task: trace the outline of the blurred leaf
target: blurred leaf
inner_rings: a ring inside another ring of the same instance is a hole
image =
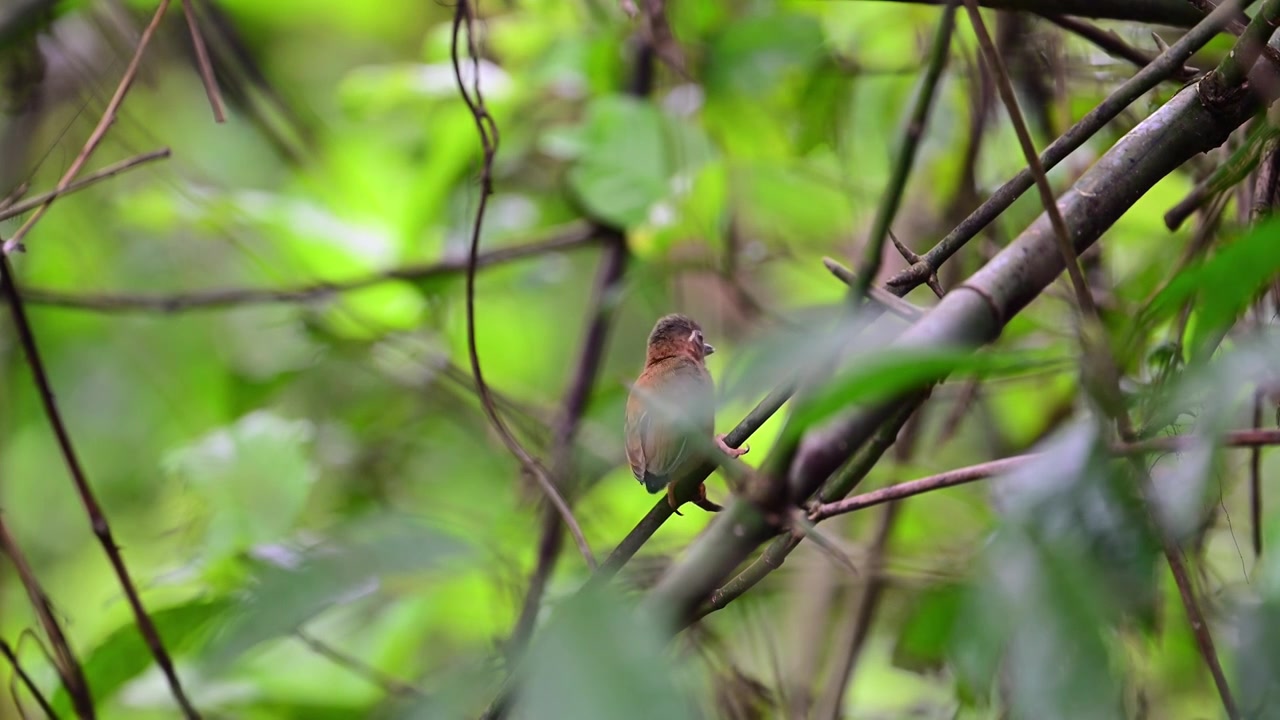
[[[366,595],[379,589],[385,577],[411,574],[437,568],[446,561],[455,561],[464,555],[464,545],[455,538],[406,518],[394,516],[373,516],[342,528],[328,541],[294,554],[284,549],[260,549],[259,555],[274,557],[274,564],[261,567],[256,585],[237,606],[226,625],[202,657],[214,669],[220,668],[258,644],[291,633],[329,607]]]
[[[646,720],[653,718],[695,718],[694,710],[678,680],[681,662],[665,650],[661,629],[609,586],[577,594],[556,608],[548,626],[538,635],[518,671],[519,683],[516,717],[526,720],[595,720],[599,718]]]
[[[591,214],[601,220],[624,227],[631,227],[644,221],[654,203],[667,195],[671,170],[668,160],[669,144],[664,132],[665,125],[660,111],[648,102],[618,95],[599,97],[590,103],[584,123],[582,156],[569,172],[569,184]]]
[[[278,540],[292,530],[306,503],[317,474],[308,449],[313,430],[309,422],[287,420],[269,412],[259,411],[244,416],[233,425],[214,431],[191,445],[170,453],[165,460],[167,470],[179,480],[188,482],[201,497],[209,515],[208,527],[203,552],[208,562],[214,562],[258,544]]]
[[[1173,316],[1184,303],[1197,295],[1196,318],[1188,344],[1194,354],[1210,338],[1215,336],[1233,323],[1269,281],[1280,272],[1280,253],[1276,252],[1277,241],[1280,237],[1280,218],[1272,217],[1254,227],[1240,238],[1223,246],[1208,259],[1194,263],[1175,276],[1139,316],[1139,326],[1144,327]]]
[[[110,634],[81,661],[86,678],[96,703],[101,706],[126,684],[153,665],[153,658],[131,615],[126,623]],[[150,615],[168,651],[176,658],[199,649],[212,632],[214,623],[233,605],[228,598],[200,599],[182,605],[151,611]],[[60,685],[52,700],[54,709],[64,716],[71,716],[73,712],[66,690]]]
[[[809,65],[822,56],[824,42],[820,25],[815,19],[793,13],[777,13],[739,18],[726,26],[726,30],[710,43],[704,79],[709,94],[741,94],[757,97],[769,89],[777,89],[788,77],[806,77]]]
[[[928,588],[916,599],[907,619],[898,634],[893,651],[893,664],[917,672],[935,671],[945,662],[948,643],[961,610],[965,589],[957,583]]]
[[[840,373],[812,396],[798,403],[788,426],[791,433],[800,433],[843,409],[860,404],[882,401],[951,377],[998,377],[1046,369],[1060,363],[1061,355],[1053,352],[988,350],[975,353],[963,350],[891,348],[879,352],[869,353],[858,357],[851,368]]]
[[[1233,684],[1242,717],[1260,720],[1274,720],[1280,717],[1280,707],[1276,700],[1280,695],[1280,601],[1273,597],[1262,601],[1249,599],[1237,603],[1232,617],[1233,632],[1228,635],[1234,640],[1236,659],[1234,664],[1236,680]]]

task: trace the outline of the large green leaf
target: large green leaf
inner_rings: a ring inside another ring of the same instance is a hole
[[[82,664],[86,678],[96,703],[101,706],[127,683],[153,665],[154,660],[131,616],[128,621],[111,633],[83,659]],[[152,611],[150,615],[168,651],[174,656],[178,657],[199,649],[208,638],[216,621],[232,606],[232,600],[225,598],[195,600],[185,604]],[[59,687],[52,700],[54,709],[65,716],[72,715],[70,700],[65,688]]]
[[[672,170],[668,155],[669,146],[660,110],[646,101],[619,95],[600,97],[589,104],[582,134],[583,152],[568,176],[570,187],[595,218],[623,227],[633,227],[646,219],[653,204],[668,194],[668,185]]]
[[[614,720],[646,720],[650,718],[694,718],[694,711],[679,681],[681,662],[666,652],[660,628],[613,589],[607,586],[578,593],[558,608],[548,626],[539,634],[519,670],[519,687],[516,697],[520,717],[529,720],[595,720],[602,717]]]
[[[216,562],[259,544],[279,540],[291,532],[304,507],[318,472],[308,454],[312,427],[308,422],[287,420],[269,412],[259,411],[245,416],[231,426],[214,431],[192,444],[171,453],[166,459],[166,465],[173,477],[188,484],[201,499],[203,508],[208,514],[208,528],[203,552],[207,561]]]
[[[1153,300],[1139,317],[1139,328],[1173,316],[1183,304],[1195,297],[1198,301],[1195,306],[1196,317],[1188,344],[1194,353],[1199,351],[1208,339],[1216,336],[1232,324],[1257,296],[1264,286],[1280,272],[1280,218],[1274,217],[1254,227],[1238,239],[1225,245],[1206,260],[1192,264],[1177,275]]]
[[[283,551],[275,553],[284,560],[261,568],[255,586],[236,607],[228,622],[203,655],[209,667],[218,669],[258,644],[291,633],[329,607],[363,596],[377,589],[385,578],[430,570],[464,555],[465,544],[449,535],[406,518],[374,515],[336,531],[330,540],[310,548],[295,556]]]

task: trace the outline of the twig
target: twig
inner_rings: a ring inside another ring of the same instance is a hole
[[[323,641],[302,629],[294,631],[294,636],[317,654],[363,678],[381,689],[389,695],[423,697],[424,693],[413,685],[394,677]]]
[[[625,236],[619,229],[600,228],[606,242],[591,305],[592,310],[570,386],[565,396],[556,426],[553,468],[555,477],[567,495],[571,487],[574,441],[603,358],[613,306],[612,300],[623,278],[628,253]],[[542,515],[542,526],[537,558],[522,607],[510,641],[508,655],[514,657],[520,653],[532,633],[546,585],[557,561],[563,540],[559,515],[549,505]]]
[[[1098,313],[1090,291],[1079,266],[1078,258],[1052,189],[1046,177],[1044,168],[1037,154],[1016,98],[1007,70],[984,23],[976,0],[964,0],[969,17],[985,59],[994,76],[998,90],[1008,113],[1029,169],[1040,194],[1043,206],[1054,229],[1054,234],[1081,311],[1089,318],[1096,318]]]
[[[873,301],[883,306],[885,310],[907,320],[916,320],[924,314],[925,310],[881,288],[873,286],[868,289],[868,297]],[[857,275],[851,270],[832,258],[824,257],[822,261],[825,267],[838,279],[847,285],[852,286],[857,282]]]
[[[609,581],[635,554],[673,512],[666,499],[662,498],[619,544],[587,582],[591,584]],[[725,442],[729,447],[738,448],[775,413],[790,398],[793,388],[790,384],[782,384],[758,403],[738,425],[725,436]],[[699,479],[705,479],[714,469],[705,465],[693,474]]]
[[[1039,159],[1046,171],[1053,168],[1077,149],[1131,104],[1181,67],[1200,48],[1211,40],[1239,8],[1240,0],[1228,0],[1171,46],[1151,63],[1125,82],[1046,149]],[[1035,183],[1031,171],[1025,168],[1003,185],[923,256],[922,260],[892,277],[885,283],[893,290],[913,287],[935,272],[955,253],[1006,210]]]
[[[40,355],[30,323],[7,256],[0,252],[0,291],[7,299],[19,341],[31,371],[43,408],[56,437],[61,453],[78,492],[94,533],[108,558],[131,608],[139,631],[165,677],[171,692],[186,718],[198,719],[200,715],[188,699],[153,621],[146,611],[116,543],[106,517],[96,497],[73,447],[69,432],[56,405],[53,388]]]
[[[469,256],[466,269],[465,298],[468,353],[481,404],[491,423],[508,449],[520,463],[525,472],[531,475],[563,518],[589,567],[594,567],[595,560],[580,526],[567,503],[554,485],[545,469],[533,458],[508,429],[498,413],[483,376],[476,340],[475,305],[475,285],[479,243],[488,201],[493,192],[493,166],[499,144],[499,135],[496,123],[486,108],[481,91],[479,59],[472,28],[473,19],[470,0],[458,0],[451,35],[451,60],[459,92],[474,119],[482,147],[483,157],[480,174],[480,193],[471,228]],[[465,26],[468,56],[471,60],[472,84],[469,89],[463,75],[459,46]]]
[[[69,194],[115,176],[123,172],[153,161],[170,157],[171,153],[169,148],[162,148],[146,153],[140,154],[103,168],[71,183],[62,190],[55,189],[15,204],[7,205],[0,211],[0,221],[13,218],[63,195]]]
[[[205,43],[199,27],[195,10],[191,0],[182,0],[182,5],[188,26],[194,50],[201,79],[211,106],[215,122],[220,123],[226,122],[221,95]]]
[[[150,295],[73,293],[45,288],[26,288],[23,297],[28,303],[102,313],[157,313],[166,314],[263,304],[317,302],[339,294],[393,281],[418,281],[467,271],[470,261],[467,256],[425,264],[406,265],[339,282],[318,282],[283,288],[227,288],[183,293]],[[474,259],[477,270],[554,252],[584,247],[594,242],[593,228],[583,222],[558,230],[554,236],[525,244],[501,248],[480,254]]]
[[[1262,497],[1261,474],[1261,445],[1251,447],[1250,458],[1250,505],[1252,540],[1256,559],[1261,557],[1263,544],[1262,531]],[[1263,399],[1264,394],[1260,387],[1254,392],[1252,414],[1252,425],[1255,430],[1260,429],[1262,422]]]
[[[1280,0],[1264,0],[1252,19],[1231,50],[1206,80],[1212,85],[1216,86],[1213,91],[1215,95],[1238,87],[1245,83],[1247,75],[1262,54],[1277,26],[1280,15]]]
[[[52,605],[28,561],[0,515],[0,552],[9,557],[28,597],[34,612],[53,649],[51,661],[67,693],[75,712],[80,718],[92,720],[96,715],[92,697],[81,666],[55,616]],[[16,660],[12,663],[17,666]]]
[[[809,517],[815,522],[839,515],[940,489],[964,484],[1010,472],[1037,458],[1039,454],[1032,453],[1005,458],[964,467],[883,488],[834,502],[818,504],[811,509]],[[1182,435],[1156,438],[1130,443],[1120,443],[1112,448],[1114,454],[1128,456],[1157,452],[1175,451],[1189,447],[1198,440],[1193,436]],[[1223,447],[1260,447],[1280,444],[1280,430],[1239,430],[1226,433],[1220,438]]]
[[[904,260],[910,264],[920,263],[921,257],[909,248],[898,239],[890,229],[888,233],[889,238]],[[935,272],[928,277],[925,282],[935,295],[939,300],[945,293],[941,286],[937,273]]]
[[[48,718],[52,720],[58,720],[58,715],[30,676],[21,665],[12,647],[5,640],[0,640],[0,652],[9,662],[16,676],[20,680]],[[17,703],[16,692],[14,701]]]
[[[912,404],[903,409],[878,430],[871,442],[864,448],[824,485],[819,495],[819,502],[828,502],[846,496],[871,470],[896,439],[900,430],[914,413],[916,405]],[[801,537],[793,532],[775,538],[757,559],[731,579],[712,592],[698,619],[723,608],[760,582],[766,576],[781,567],[787,557],[799,544]]]
[[[1149,64],[1154,60],[1155,56],[1124,41],[1115,32],[1102,29],[1093,24],[1076,18],[1058,15],[1043,15],[1045,19],[1061,28],[1081,37],[1109,54],[1127,61],[1140,68]],[[1194,68],[1183,67],[1164,80],[1172,82],[1185,82],[1195,76],[1197,72]]]
[[[843,716],[844,696],[851,680],[858,660],[869,636],[873,619],[889,584],[888,575],[882,571],[890,537],[897,518],[900,505],[895,503],[886,505],[881,515],[869,553],[869,577],[859,599],[856,614],[850,618],[849,637],[841,643],[844,650],[831,673],[828,685],[814,717],[838,720]]]
[[[948,0],[936,29],[926,71],[913,105],[912,111],[901,137],[900,146],[888,185],[878,206],[859,270],[859,277],[851,287],[855,299],[859,301],[866,295],[881,267],[884,242],[900,205],[905,186],[913,165],[920,140],[928,120],[938,84],[948,56],[957,7],[957,0]]]
[[[23,247],[22,242],[35,223],[39,221],[57,197],[66,192],[71,183],[104,138],[107,131],[114,122],[119,109],[136,76],[143,55],[170,4],[170,0],[160,0],[156,10],[140,37],[132,57],[114,93],[95,128],[70,166],[64,173],[55,188],[54,194],[39,205],[35,212],[0,248],[0,254],[7,255]]]

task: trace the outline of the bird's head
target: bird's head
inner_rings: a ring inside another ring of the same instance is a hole
[[[666,357],[681,354],[690,356],[700,363],[716,349],[705,341],[701,327],[694,321],[686,316],[678,314],[671,314],[660,318],[649,335],[647,351],[647,363]]]

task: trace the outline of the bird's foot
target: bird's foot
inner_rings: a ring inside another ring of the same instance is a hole
[[[694,501],[695,505],[708,512],[715,513],[724,510],[723,506],[708,499],[705,484],[700,484],[698,489],[699,495],[698,499]]]
[[[726,434],[719,434],[715,436],[715,441],[718,447],[726,454],[731,457],[736,458],[744,455],[749,452],[749,446],[744,444],[741,448],[733,448],[727,445],[724,439]]]
[[[676,515],[683,516],[678,508],[681,503],[678,502],[675,497],[675,483],[670,483],[667,487],[667,496],[668,502],[671,507],[674,514]]]

